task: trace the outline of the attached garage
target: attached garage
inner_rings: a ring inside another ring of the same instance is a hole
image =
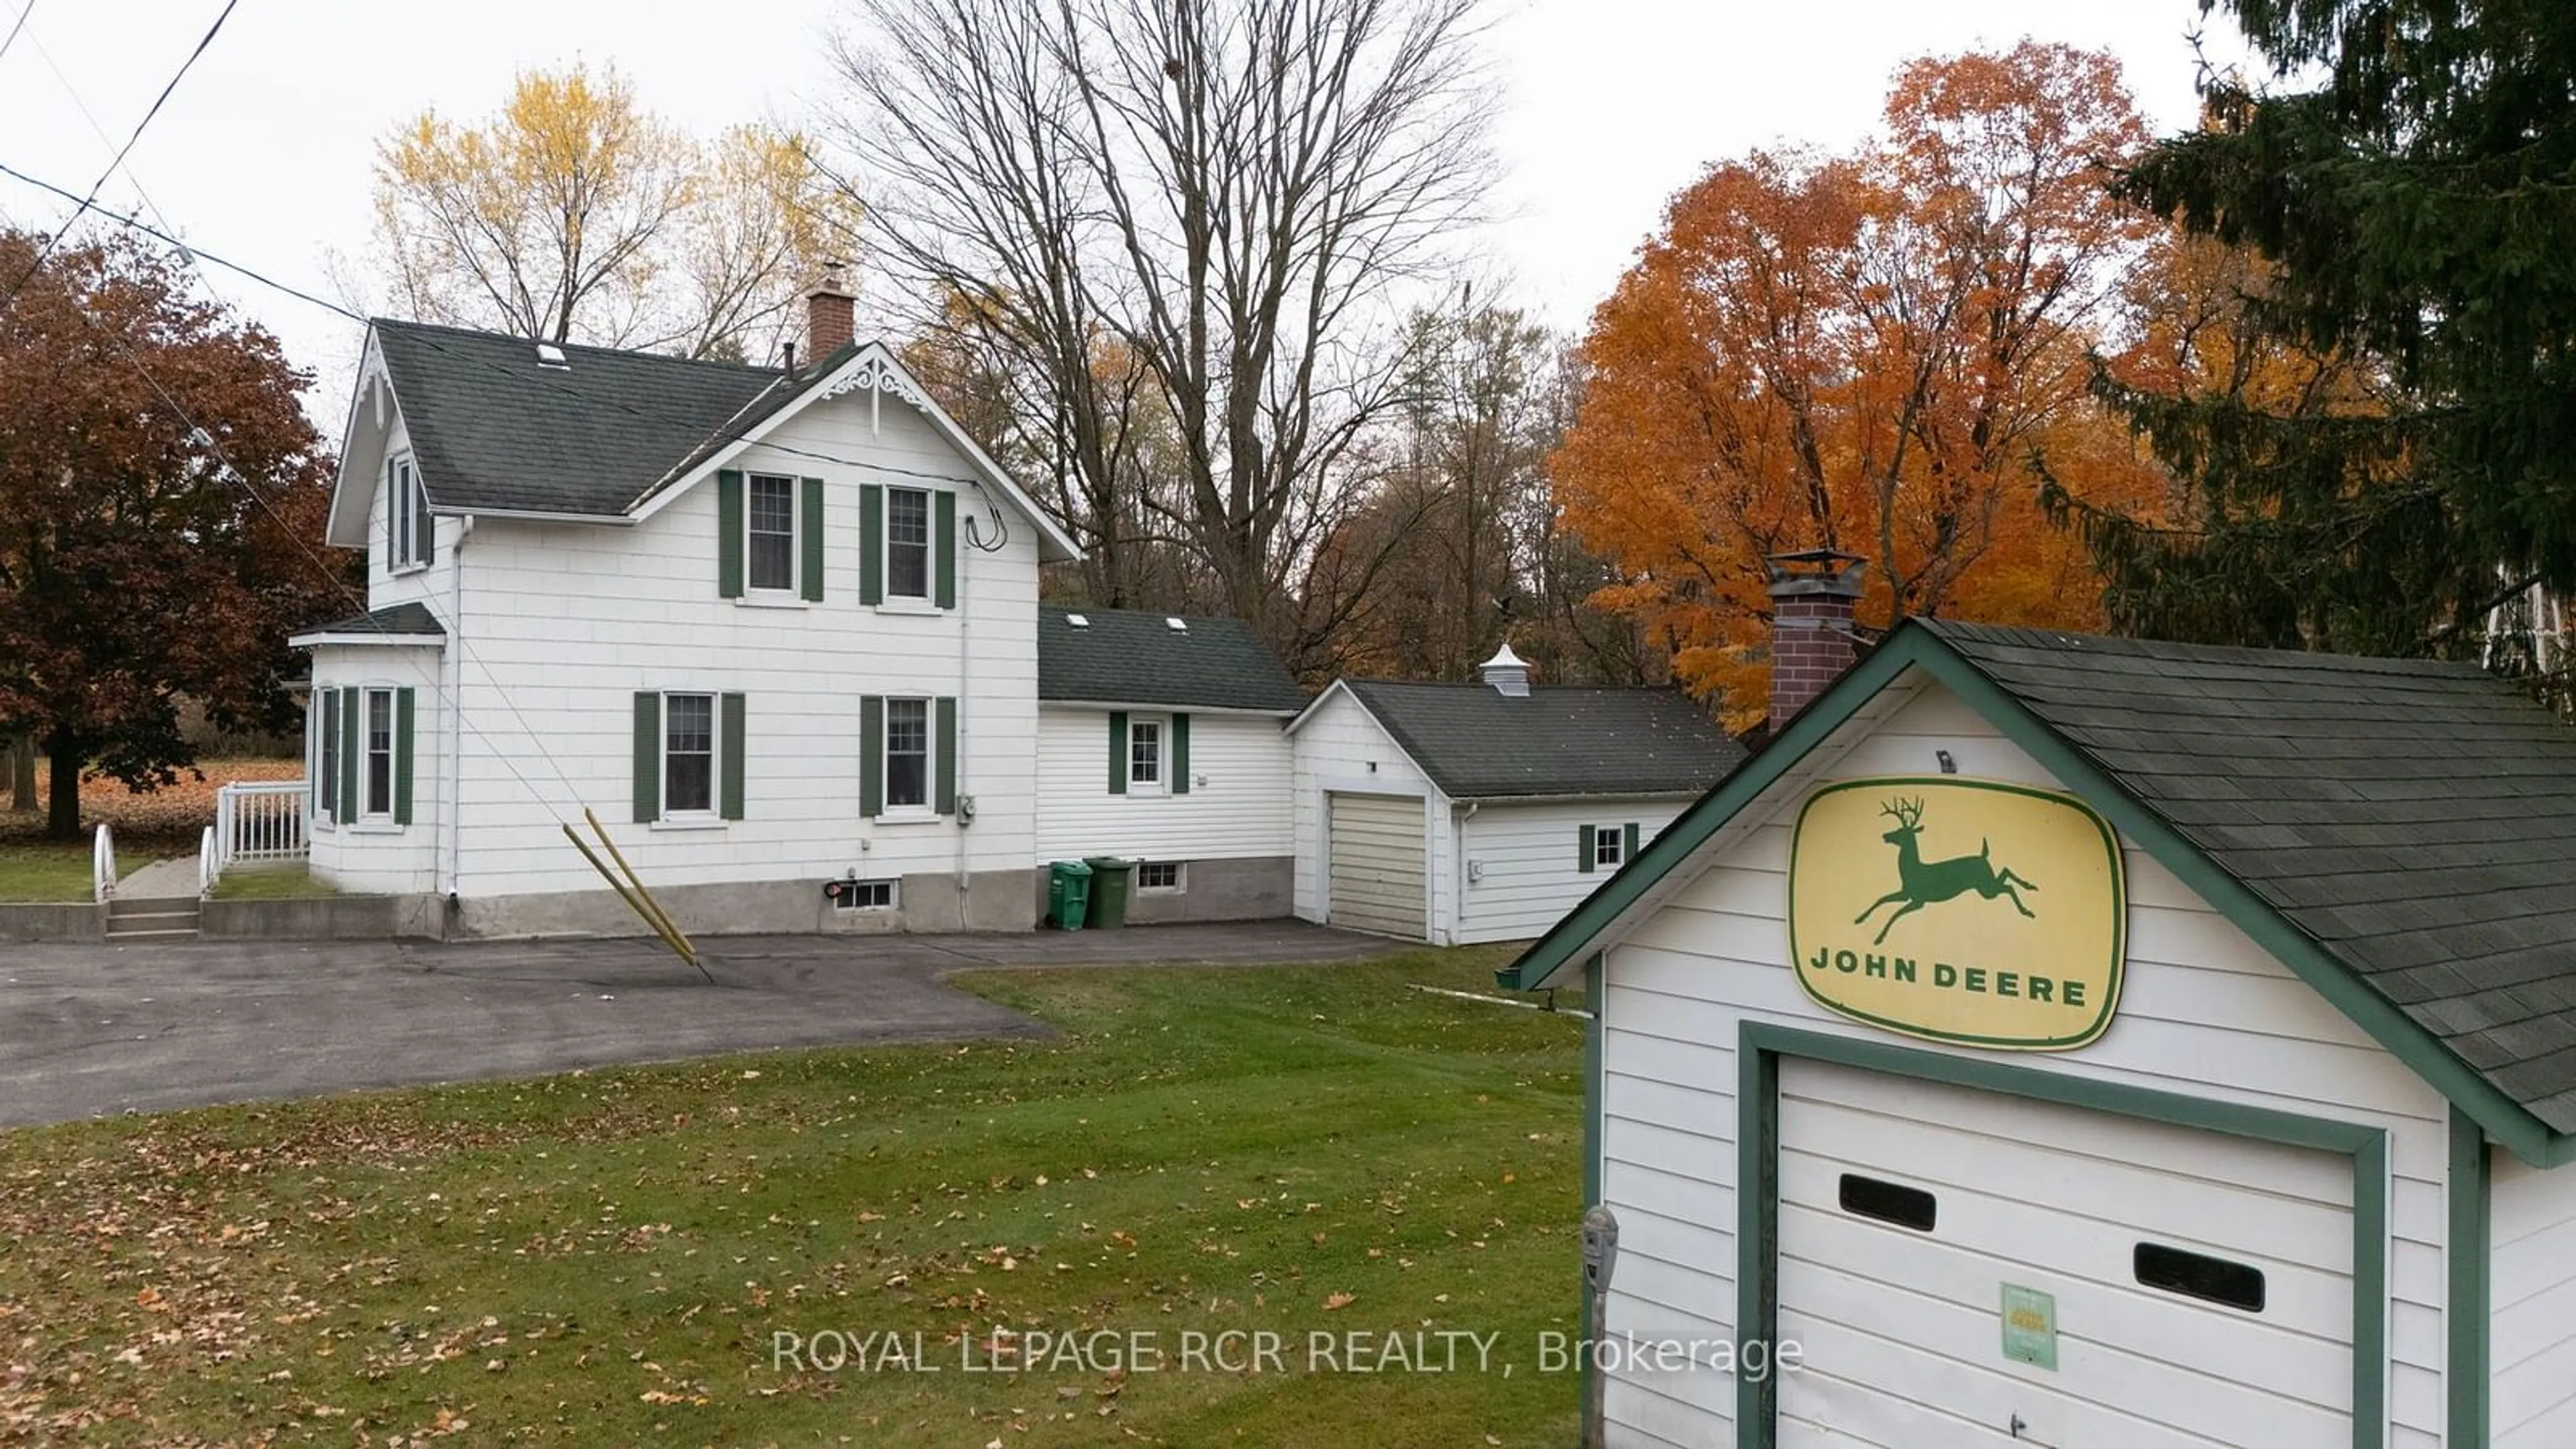
[[[1424,800],[1419,797],[1333,792],[1329,795],[1328,849],[1330,865],[1328,922],[1337,926],[1412,939],[1422,939],[1426,920]]]
[[[2576,1442],[2576,904],[2576,728],[2469,666],[2183,646],[1910,620],[1503,972],[1504,987],[1583,992],[1593,1010],[1586,1195],[1613,1225],[1602,1295],[1582,1300],[1610,1446],[2183,1446],[2560,1449]]]

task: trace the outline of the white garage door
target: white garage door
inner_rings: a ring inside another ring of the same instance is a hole
[[[1779,1334],[1802,1347],[1806,1369],[1780,1377],[1778,1443],[1783,1449],[2068,1446],[2349,1446],[2352,1393],[2352,1167],[2347,1157],[1817,1063],[1786,1059],[1780,1071]],[[2023,1354],[2054,1351],[2054,1370],[2006,1357],[2006,1300],[2019,1310]]]
[[[1335,925],[1418,940],[1425,936],[1424,801],[1418,797],[1333,793],[1329,797],[1329,921]]]

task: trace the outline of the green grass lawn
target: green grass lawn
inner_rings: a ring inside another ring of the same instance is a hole
[[[0,843],[0,902],[76,902],[90,899],[92,891],[92,844],[85,839],[77,843]]]
[[[334,888],[312,880],[307,865],[298,863],[254,866],[233,865],[218,879],[212,894],[215,899],[236,900],[260,900],[333,895],[338,893]]]
[[[1410,992],[1407,983],[1484,988],[1501,952],[1464,949],[1357,966],[998,973],[965,978],[972,989],[1045,1018],[1063,1033],[1053,1042],[800,1052],[17,1131],[0,1138],[0,1441],[373,1443],[446,1431],[459,1443],[990,1445],[1566,1445],[1579,1437],[1577,1378],[1538,1370],[1540,1335],[1573,1331],[1578,1302],[1581,1023]],[[1489,1373],[1457,1338],[1457,1372],[1352,1371],[1351,1338],[1446,1367],[1441,1332],[1491,1334]],[[1021,1372],[988,1372],[1015,1334],[1050,1345],[1050,1361]],[[1102,1330],[1163,1357],[1118,1373]],[[776,1358],[783,1333],[805,1345],[803,1368]],[[1249,1372],[1257,1332],[1279,1351]],[[1191,1333],[1208,1361],[1183,1366]]]

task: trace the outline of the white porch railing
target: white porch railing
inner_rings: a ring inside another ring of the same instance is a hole
[[[236,862],[302,859],[308,855],[309,837],[305,815],[306,781],[233,782],[219,788],[211,848],[200,868],[204,883],[210,887],[226,867]]]
[[[100,903],[107,902],[114,894],[117,878],[111,832],[104,822],[95,828],[93,851],[93,900]]]

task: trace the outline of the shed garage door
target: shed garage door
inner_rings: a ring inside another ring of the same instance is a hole
[[[1424,801],[1418,797],[1334,793],[1329,796],[1329,918],[1330,924],[1417,940],[1425,935]]]
[[[1779,1335],[1801,1345],[1806,1369],[1780,1378],[1778,1445],[1789,1446],[2265,1446],[2276,1449],[2352,1444],[2352,1160],[2122,1116],[1789,1059],[1780,1067]],[[2054,1370],[2007,1357],[2006,1316],[2018,1308],[2019,1349],[2054,1353]]]

